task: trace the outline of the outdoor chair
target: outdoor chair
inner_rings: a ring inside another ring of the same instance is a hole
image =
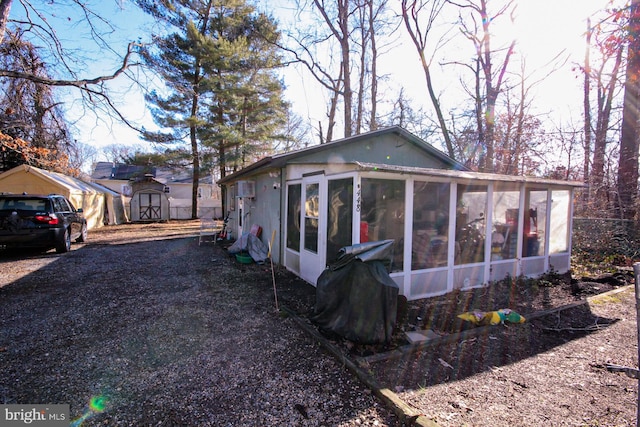
[[[199,240],[198,242],[199,246],[205,243],[211,242],[215,244],[219,231],[219,227],[217,227],[216,221],[212,218],[200,218],[200,227]]]

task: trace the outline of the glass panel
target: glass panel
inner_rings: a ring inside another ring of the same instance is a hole
[[[517,252],[518,228],[519,197],[520,191],[494,191],[493,196],[493,219],[491,239],[491,260],[512,259],[516,258]]]
[[[352,245],[353,217],[353,178],[334,180],[328,180],[328,202],[327,251],[326,258],[328,263],[335,261],[339,250],[343,247]]]
[[[568,229],[568,225],[570,194],[568,190],[562,190],[560,191],[552,191],[552,201],[551,205],[549,242],[550,246],[549,252],[552,254],[564,252],[568,252],[569,248]]]
[[[394,239],[394,259],[391,271],[401,271],[403,267],[404,239],[405,181],[362,178],[361,241],[379,241],[389,239]]]
[[[523,257],[539,256],[544,255],[545,239],[545,229],[547,210],[547,190],[541,191],[528,191],[527,194],[526,206],[524,218],[523,241]]]
[[[484,246],[486,235],[485,215],[487,204],[487,187],[475,185],[458,185],[457,192],[456,227],[456,250],[455,265],[484,262]]]
[[[448,183],[431,183],[416,181],[414,185],[413,206],[412,249],[412,270],[446,266],[448,257],[448,237],[450,188]]]
[[[287,247],[298,252],[300,249],[300,226],[301,204],[301,184],[288,185],[287,226]]]
[[[305,201],[305,225],[304,248],[309,251],[317,253],[318,249],[318,229],[319,207],[319,184],[314,183],[305,185],[306,196]]]

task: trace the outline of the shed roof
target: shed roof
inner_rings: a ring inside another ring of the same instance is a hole
[[[410,143],[423,150],[428,154],[448,165],[453,169],[458,170],[469,170],[467,167],[451,158],[423,140],[404,129],[398,126],[389,127],[318,145],[294,151],[266,157],[236,172],[218,180],[218,184],[223,184],[255,173],[266,168],[279,168],[303,156],[326,150],[337,150],[345,145],[359,141],[376,137],[387,134],[395,134],[406,140]]]
[[[359,170],[368,171],[380,171],[419,175],[465,179],[477,181],[493,181],[519,183],[526,183],[546,185],[561,185],[573,187],[584,187],[586,184],[576,181],[568,181],[527,176],[520,176],[475,172],[467,170],[463,171],[457,170],[453,170],[400,166],[383,164],[360,162],[354,162]]]

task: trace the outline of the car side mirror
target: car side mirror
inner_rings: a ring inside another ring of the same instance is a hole
[[[83,213],[83,208],[79,208],[75,211],[78,213]]]

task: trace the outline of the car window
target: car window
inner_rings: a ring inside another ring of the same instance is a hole
[[[73,212],[76,212],[77,210],[73,203],[69,200],[65,198],[65,201],[68,205],[69,206],[69,210]]]
[[[0,210],[6,210],[13,209],[15,202],[13,199],[3,198],[4,199],[0,199]]]
[[[48,211],[48,200],[41,198],[0,198],[0,210],[23,210],[42,211]]]
[[[29,210],[38,211],[42,211],[46,210],[46,200],[44,199],[24,199],[21,201],[24,208],[24,209]]]
[[[67,212],[71,211],[71,210],[68,204],[64,198],[58,197],[53,198],[55,206],[55,210],[59,212]]]

